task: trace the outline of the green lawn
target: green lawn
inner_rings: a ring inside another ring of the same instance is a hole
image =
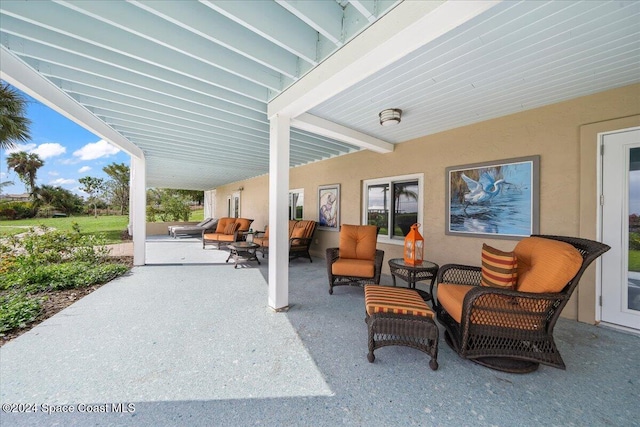
[[[629,271],[640,272],[640,251],[638,250],[630,250],[629,252],[628,267]]]
[[[196,210],[192,210],[191,212],[191,215],[189,219],[190,221],[194,221],[201,222],[204,218],[204,209],[200,209]]]
[[[86,235],[95,235],[100,234],[104,236],[108,243],[117,243],[121,241],[122,232],[127,228],[128,222],[128,216],[100,216],[96,218],[92,216],[82,216],[59,218],[37,218],[18,220],[4,220],[0,221],[0,237],[12,235],[24,232],[27,227],[43,225],[65,231],[72,231],[74,222],[79,225],[81,234]]]

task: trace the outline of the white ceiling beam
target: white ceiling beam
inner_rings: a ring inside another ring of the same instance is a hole
[[[268,117],[273,117],[277,114],[294,117],[306,112],[330,98],[417,49],[498,4],[500,0],[479,0],[477,1],[435,1],[429,2],[407,1],[402,2],[318,66],[271,101],[268,106]]]
[[[115,104],[106,104],[102,106],[93,106],[87,107],[97,116],[107,120],[111,118],[118,118],[126,120],[155,123],[159,120],[167,124],[192,127],[204,131],[209,131],[218,134],[229,135],[233,135],[239,138],[265,138],[265,132],[268,139],[268,127],[264,129],[251,129],[238,127],[234,127],[226,123],[210,120],[195,120],[193,116],[180,113],[176,114],[167,114],[140,108],[127,108],[126,111],[119,105]]]
[[[186,4],[182,1],[135,1],[129,3],[156,15],[171,23],[250,59],[292,79],[296,79],[300,76],[297,67],[297,56],[255,34],[242,26],[230,21],[217,13],[196,2],[190,2]]]
[[[366,19],[370,23],[375,21],[376,17],[376,0],[349,0],[349,5],[346,7],[352,7]]]
[[[89,83],[73,80],[73,76],[68,75],[64,77],[52,76],[46,71],[41,71],[43,75],[50,77],[52,81],[58,81],[60,88],[69,93],[75,93],[97,98],[110,99],[117,103],[127,103],[140,106],[147,105],[154,105],[172,110],[177,110],[202,116],[205,121],[215,114],[227,121],[253,121],[267,125],[266,114],[253,111],[211,100],[207,103],[195,96],[191,99],[176,98],[153,92],[140,88],[132,87],[115,82],[105,82],[97,81]],[[64,78],[68,80],[60,80]]]
[[[303,59],[314,66],[318,63],[317,50],[318,34],[297,18],[273,2],[267,1],[223,1],[199,0],[205,5],[228,18]]]
[[[337,46],[341,46],[343,43],[342,24],[344,11],[338,3],[330,1],[285,0],[275,0],[278,4],[297,17],[324,36]]]
[[[3,46],[0,46],[0,62],[2,66],[0,70],[0,78],[18,88],[47,106],[133,156],[144,158],[142,150],[125,138],[71,98],[71,97],[55,86],[36,71],[20,60]]]
[[[197,122],[209,121],[218,124],[232,128],[261,130],[268,129],[268,124],[253,121],[240,119],[236,116],[216,114],[215,118],[211,115],[201,111],[190,111],[175,109],[170,106],[160,105],[150,102],[135,101],[127,98],[122,95],[111,95],[99,97],[95,95],[91,96],[71,91],[67,89],[67,92],[79,103],[90,108],[116,108],[126,113],[134,113],[140,110],[144,110],[152,114],[162,114],[168,116],[180,117],[184,119],[191,117]]]
[[[137,57],[148,57],[155,63],[159,63],[158,58],[163,57],[169,62],[174,62],[167,55],[183,56],[220,69],[273,90],[281,91],[283,86],[291,83],[290,79],[283,80],[280,74],[243,56],[179,27],[170,33],[166,31],[167,25],[166,21],[126,2],[117,2],[89,1],[73,2],[59,0],[55,2],[64,7],[92,18],[96,21],[95,40],[102,45],[108,40],[116,46],[121,46],[124,39],[127,47],[122,49]],[[70,29],[68,23],[64,29]],[[175,52],[170,54],[165,49]]]
[[[312,115],[307,113],[304,113],[291,120],[291,126],[295,128],[301,129],[322,135],[352,144],[358,147],[381,153],[388,153],[393,152],[394,148],[393,144],[381,140],[343,126]]]
[[[66,21],[60,24],[63,28],[53,28],[48,25],[43,26],[36,21],[3,9],[2,24],[2,31],[31,40],[37,41],[55,48],[61,45],[68,52],[108,64],[113,63],[125,69],[134,70],[149,78],[165,70],[171,73],[183,75],[207,83],[212,84],[238,94],[257,100],[265,102],[268,98],[268,92],[265,87],[218,68],[212,67],[206,64],[173,51],[168,51],[154,45],[145,49],[135,48],[128,38],[121,39],[117,44],[112,45],[109,37],[101,36],[106,44],[98,43],[83,36],[70,33],[66,30]],[[1,2],[2,7],[8,4],[13,6],[22,2]],[[38,7],[31,7],[28,11],[33,14]],[[164,50],[164,54],[160,54],[159,50]]]
[[[249,98],[216,86],[167,71],[161,70],[154,76],[146,76],[133,69],[129,70],[111,63],[101,62],[71,53],[59,50],[53,47],[40,44],[33,41],[0,31],[3,36],[5,46],[36,70],[61,77],[65,75],[73,75],[84,76],[85,81],[93,78],[121,83],[179,97],[206,97],[209,103],[241,107],[266,114],[266,103]]]

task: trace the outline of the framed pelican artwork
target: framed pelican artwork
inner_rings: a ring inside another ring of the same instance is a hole
[[[446,234],[507,239],[519,239],[539,232],[539,167],[540,155],[473,164],[446,168]]]

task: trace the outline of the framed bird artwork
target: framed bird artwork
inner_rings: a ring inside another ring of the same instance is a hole
[[[458,166],[446,168],[446,234],[453,235],[478,236],[505,239],[519,239],[539,232],[539,168],[540,156],[531,156]]]

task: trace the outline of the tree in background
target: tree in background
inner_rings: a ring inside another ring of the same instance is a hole
[[[97,204],[99,200],[99,196],[104,192],[105,188],[105,184],[103,178],[96,178],[88,176],[79,179],[79,181],[82,185],[81,190],[89,195],[89,202],[93,203],[94,207],[94,217],[98,218],[97,217]]]
[[[26,110],[27,100],[20,95],[17,91],[4,82],[0,82],[0,149],[6,149],[13,148],[17,142],[26,142],[30,139],[29,126],[32,122],[26,116]]]
[[[147,221],[153,222],[158,218],[162,221],[188,221],[191,211],[189,204],[189,199],[182,194],[180,194],[180,190],[166,189],[152,189],[147,190]]]
[[[204,200],[204,192],[200,190],[174,190],[179,194],[185,196],[188,200],[196,202],[199,206],[203,204]]]
[[[44,162],[37,154],[22,151],[9,154],[7,158],[7,164],[8,168],[13,170],[18,175],[19,179],[23,182],[34,199],[35,201],[35,192],[36,188],[35,184],[37,175],[37,170],[44,165]]]
[[[41,203],[39,214],[42,214],[42,210],[45,210],[47,217],[50,209],[63,212],[68,215],[78,214],[82,212],[84,203],[82,198],[75,194],[59,186],[43,185],[37,189],[37,196]]]
[[[115,207],[119,207],[121,216],[128,210],[129,204],[130,178],[130,167],[122,163],[113,163],[103,168],[103,171],[112,179],[106,183],[106,192],[111,204]]]

